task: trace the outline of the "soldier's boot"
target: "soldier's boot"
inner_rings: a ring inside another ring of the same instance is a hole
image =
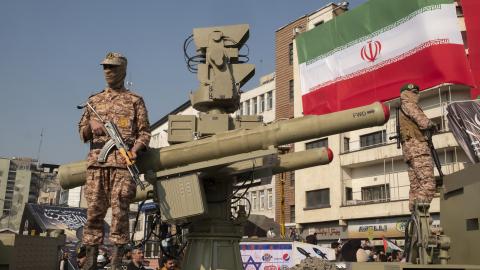
[[[125,245],[119,245],[115,244],[113,248],[112,257],[111,266],[110,270],[119,270],[123,269],[121,267],[123,255],[125,254]]]
[[[86,248],[86,258],[85,263],[82,269],[83,270],[96,270],[97,268],[97,263],[98,249],[98,245],[87,245]]]

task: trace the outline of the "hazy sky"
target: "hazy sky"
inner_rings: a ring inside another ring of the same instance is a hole
[[[43,129],[43,140],[39,160],[44,163],[65,163],[85,158],[88,147],[80,142],[77,131],[77,125],[81,112],[74,107],[86,100],[90,94],[100,91],[105,84],[99,63],[108,51],[118,51],[126,55],[129,61],[127,79],[134,82],[133,89],[144,97],[152,124],[188,99],[188,93],[197,87],[196,74],[189,73],[183,59],[183,43],[195,27],[248,23],[250,27],[250,38],[247,43],[250,49],[250,63],[256,64],[256,75],[243,89],[247,90],[256,86],[260,76],[274,71],[274,50],[275,30],[303,15],[315,11],[331,1],[324,0],[244,0],[170,1],[162,0],[124,1],[104,0],[100,1],[30,0],[5,0],[0,2],[0,157],[37,157],[41,131]],[[366,0],[350,0],[351,8]]]

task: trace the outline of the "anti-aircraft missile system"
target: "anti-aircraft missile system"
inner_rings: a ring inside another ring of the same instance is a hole
[[[145,173],[145,179],[152,185],[145,191],[139,192],[136,200],[148,198],[146,192],[150,190],[159,206],[162,219],[172,223],[188,222],[187,247],[182,264],[182,269],[221,269],[238,270],[243,269],[239,247],[245,213],[238,210],[237,215],[232,215],[232,201],[242,199],[244,186],[238,186],[239,180],[251,179],[303,168],[329,163],[334,155],[327,148],[279,155],[279,148],[287,144],[331,135],[358,129],[382,125],[389,120],[389,109],[379,103],[321,116],[308,116],[281,121],[266,125],[256,116],[231,116],[239,107],[240,88],[254,73],[254,65],[245,64],[245,56],[239,52],[248,37],[248,25],[233,25],[220,27],[197,28],[185,42],[185,55],[189,69],[196,72],[200,83],[198,89],[190,95],[192,107],[201,112],[198,116],[190,115],[169,115],[168,139],[171,145],[158,149],[150,149],[138,158],[137,164],[141,172]],[[71,188],[85,183],[86,162],[78,162],[61,166],[59,170],[60,181],[63,188]],[[187,55],[188,46],[194,40],[196,56]]]

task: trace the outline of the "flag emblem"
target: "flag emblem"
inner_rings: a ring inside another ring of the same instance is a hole
[[[379,55],[381,51],[382,47],[381,43],[378,41],[368,41],[368,43],[364,46],[362,47],[361,52],[361,57],[364,61],[373,62],[376,60]]]

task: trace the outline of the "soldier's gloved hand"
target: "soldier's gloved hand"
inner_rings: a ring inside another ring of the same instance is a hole
[[[133,160],[137,160],[136,159],[138,155],[137,153],[144,148],[144,145],[140,143],[136,143],[131,149],[130,151],[132,155],[131,159]]]
[[[91,129],[93,134],[98,136],[105,135],[107,132],[105,128],[102,123],[96,120],[90,120],[89,123]]]

